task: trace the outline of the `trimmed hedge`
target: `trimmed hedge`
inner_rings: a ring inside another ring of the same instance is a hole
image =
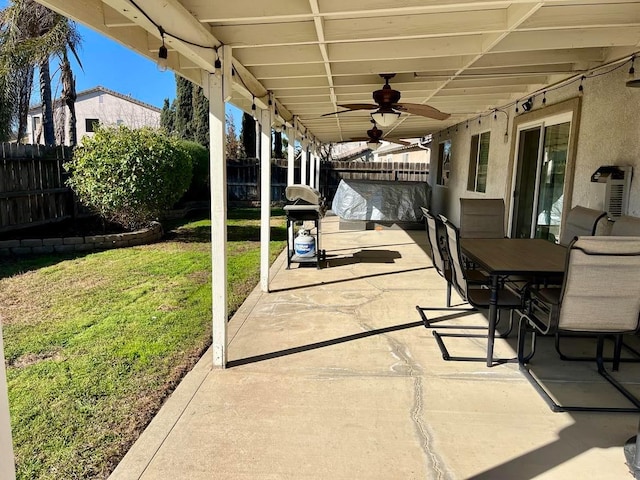
[[[75,149],[73,159],[65,164],[70,176],[68,184],[83,203],[94,209],[104,218],[119,223],[129,229],[136,229],[147,225],[158,217],[160,213],[171,208],[189,187],[192,177],[191,155],[180,140],[168,136],[160,131],[148,128],[134,129],[124,126],[110,127],[98,127],[93,137],[83,137],[83,145]]]

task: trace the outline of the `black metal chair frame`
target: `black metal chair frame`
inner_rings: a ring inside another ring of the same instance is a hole
[[[439,236],[439,227],[444,225],[442,216],[436,217],[431,214],[425,207],[421,207],[427,231],[427,239],[431,252],[433,266],[441,277],[446,280],[447,284],[446,307],[447,311],[455,311],[472,313],[477,311],[476,307],[465,308],[451,307],[452,274],[446,241],[442,244]],[[439,324],[444,320],[437,320],[431,323],[425,313],[427,311],[443,311],[445,309],[440,307],[423,307],[416,305],[416,309],[424,324],[425,328],[431,328],[433,323],[438,323],[438,328],[448,329],[485,330],[486,326],[476,325],[465,325],[467,326]],[[436,236],[436,246],[431,236],[430,231],[429,220],[434,221]],[[433,257],[436,255],[440,255],[444,267],[444,271]],[[446,320],[450,319],[448,316]]]
[[[605,336],[605,340],[611,340],[614,344],[613,357],[603,357],[605,362],[612,362],[612,371],[618,371],[621,363],[640,363],[640,351],[625,343],[622,334],[610,335]],[[580,356],[574,356],[568,355],[561,350],[561,338],[585,338],[589,337],[581,334],[562,333],[564,334],[556,334],[554,344],[555,349],[558,354],[560,359],[564,361],[595,361],[596,357]],[[622,357],[622,349],[634,355],[635,358]]]
[[[595,357],[577,357],[577,361],[591,360],[596,362],[598,373],[631,403],[634,407],[596,407],[558,404],[531,371],[527,364],[535,354],[538,333],[544,335],[555,334],[556,350],[558,339],[558,323],[561,307],[570,266],[570,255],[567,255],[565,273],[559,305],[548,305],[540,298],[533,296],[526,300],[527,306],[526,311],[522,310],[518,331],[517,356],[520,370],[553,412],[592,412],[615,413],[640,413],[640,400],[612,376],[604,366],[605,361],[613,361],[613,369],[617,371],[621,344],[621,334],[616,334],[614,358],[606,359],[603,354],[605,338],[612,336],[610,332],[570,332],[570,334],[587,337],[595,337],[597,341]],[[619,256],[624,254],[591,253],[574,246],[577,238],[569,245],[569,249],[573,248],[579,250],[588,255],[611,256]],[[531,340],[529,353],[525,354],[525,346],[527,333],[531,333]],[[537,317],[549,317],[550,323],[546,324]],[[640,328],[640,314],[636,330],[623,333],[636,333]]]
[[[435,330],[432,332],[441,351],[443,360],[448,361],[483,362],[487,361],[487,357],[452,356],[442,338],[481,338],[488,339],[488,334],[464,333],[443,333]],[[459,232],[456,226],[444,218],[442,219],[447,229],[447,244],[448,254],[452,264],[457,258],[463,277],[466,271],[462,268],[462,256],[460,251]],[[457,278],[457,273],[455,268],[451,268],[452,284],[461,297],[476,309],[489,307],[488,302],[481,303],[474,299],[473,290],[468,288],[469,284],[464,277],[467,288],[463,288]],[[519,306],[504,302],[497,307],[503,309],[507,308],[511,310],[510,315],[509,322],[507,330],[496,335],[497,338],[506,338],[511,332],[513,328],[513,310]],[[487,331],[487,326],[438,325],[437,328],[449,328],[459,330],[474,330],[481,329]],[[495,358],[493,362],[500,363],[516,362],[517,358]],[[455,235],[456,250],[452,252],[452,247],[449,235]],[[426,316],[422,314],[425,327],[429,328],[431,325]],[[503,292],[507,293],[504,286],[501,286]],[[517,295],[509,291],[507,295]],[[496,325],[500,323],[500,313]]]

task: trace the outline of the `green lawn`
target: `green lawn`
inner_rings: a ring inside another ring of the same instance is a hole
[[[211,343],[211,289],[210,220],[184,221],[174,224],[164,241],[156,244],[75,256],[47,256],[0,263],[0,299],[14,443],[19,479],[41,479],[106,478],[157,411],[167,396]],[[228,247],[229,309],[234,312],[259,280],[259,214],[254,208],[229,212]],[[285,227],[281,211],[272,225],[271,251],[274,258],[285,246]]]

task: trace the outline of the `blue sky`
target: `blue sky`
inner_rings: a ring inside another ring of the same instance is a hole
[[[78,53],[82,64],[82,69],[73,61],[72,67],[76,77],[76,88],[78,92],[100,85],[126,95],[131,94],[134,98],[161,108],[166,97],[171,101],[176,97],[175,73],[170,70],[162,72],[157,69],[156,63],[146,58],[110,39],[82,25],[78,25],[82,40],[82,46]],[[227,111],[232,113],[237,132],[239,132],[242,112],[228,104]],[[58,86],[54,94],[59,94],[62,86]]]
[[[173,71],[160,72],[157,68],[156,63],[130,50],[116,42],[78,23],[79,32],[82,38],[81,46],[78,52],[82,65],[82,70],[71,55],[72,67],[76,80],[76,87],[77,93],[99,85],[123,94],[130,95],[139,100],[161,108],[166,97],[171,101],[175,98],[176,92],[175,77]],[[236,108],[228,104],[227,111],[233,115],[237,133],[241,124],[241,112]],[[53,96],[58,97],[61,92],[61,85],[55,80],[52,84]],[[35,87],[31,104],[40,102],[36,79],[34,83]],[[54,59],[51,65],[52,75],[59,67]],[[10,3],[6,0],[0,0],[0,8],[4,8]]]

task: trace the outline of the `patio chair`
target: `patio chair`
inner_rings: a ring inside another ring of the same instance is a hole
[[[517,352],[521,371],[541,395],[553,411],[640,412],[640,401],[610,375],[604,366],[603,349],[605,336],[639,332],[640,324],[640,247],[640,237],[582,236],[570,243],[563,283],[559,288],[533,288],[529,290],[526,310],[521,311]],[[528,364],[535,354],[537,333],[544,334],[568,333],[593,336],[597,338],[595,359],[599,373],[631,402],[635,407],[593,407],[561,405],[555,402],[530,371]],[[527,333],[531,333],[531,344],[529,353],[525,354],[525,342]],[[619,357],[619,342],[617,342],[614,357]],[[603,292],[603,284],[606,280],[606,288]]]
[[[606,218],[606,212],[580,206],[576,206],[568,212],[565,224],[561,232],[559,243],[567,247],[577,236],[595,236],[600,221]],[[593,360],[591,357],[577,357],[564,354],[561,349],[561,334],[558,332],[555,339],[555,347],[562,360],[581,361]],[[562,277],[547,279],[547,285],[562,285]],[[616,342],[622,341],[620,335],[616,340]],[[617,361],[614,369],[617,369]]]
[[[576,206],[568,212],[565,224],[562,229],[559,242],[561,245],[568,246],[576,236],[591,236],[595,235],[598,223],[602,219],[606,217],[606,212],[592,209],[580,206]]]
[[[505,234],[504,222],[505,216],[505,207],[503,199],[465,198],[460,198],[460,238],[503,238]]]
[[[640,218],[629,216],[622,216],[614,222],[612,227],[610,235],[613,236],[636,236],[640,237]]]
[[[446,244],[446,238],[441,235],[445,227],[441,218],[433,216],[426,207],[421,207],[426,227],[428,244],[430,248],[430,254],[434,268],[443,279],[447,282],[446,303],[446,309],[451,310],[465,312],[473,312],[476,308],[459,308],[451,306],[452,274]],[[431,323],[425,313],[425,311],[444,310],[440,307],[423,307],[416,304],[416,309],[420,315],[426,329],[431,327]],[[489,280],[487,276],[478,271],[470,272],[471,281],[475,284],[487,284]],[[441,328],[460,328],[460,327],[439,324],[443,320],[436,320]],[[485,328],[478,326],[470,326],[466,328],[476,329]]]
[[[451,272],[446,252],[446,247],[438,232],[441,221],[432,215],[427,208],[421,207],[425,223],[427,234],[427,242],[430,248],[430,254],[433,265],[438,274],[447,281],[446,304],[447,307],[451,307]]]
[[[468,273],[476,271],[463,268],[459,243],[460,236],[459,231],[451,222],[445,219],[445,226],[447,234],[447,245],[451,266],[452,284],[460,296],[473,307],[477,309],[488,309],[490,305],[491,290],[486,288],[486,284],[480,284],[470,281]],[[521,307],[521,297],[503,285],[498,290],[498,310],[510,310],[509,326],[506,331],[497,336],[503,338],[511,332],[513,325],[513,310]],[[487,334],[461,333],[444,333],[433,331],[444,360],[459,361],[487,361],[486,356],[480,357],[451,356],[443,341],[443,337],[489,338]],[[457,326],[448,327],[463,330],[471,328],[475,329],[479,327]],[[500,364],[514,359],[494,359]],[[488,326],[482,326],[481,329],[487,330]]]

